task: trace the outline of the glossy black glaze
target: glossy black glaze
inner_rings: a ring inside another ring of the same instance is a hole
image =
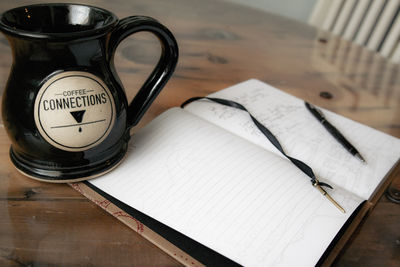
[[[121,20],[106,10],[88,6],[67,4],[48,4],[22,7],[5,12],[0,16],[0,29],[6,36],[12,48],[13,56],[13,63],[8,81],[3,95],[2,114],[5,127],[12,142],[10,153],[11,158],[16,167],[24,173],[39,179],[57,182],[71,181],[98,175],[112,168],[122,159],[126,151],[129,138],[129,129],[137,123],[168,80],[174,70],[178,57],[178,50],[176,42],[170,31],[152,18],[139,16],[128,17]],[[53,146],[44,139],[38,130],[33,117],[35,100],[42,85],[54,75],[67,71],[81,71],[93,74],[100,78],[109,89],[114,100],[116,114],[114,124],[108,136],[99,144],[86,150],[76,152],[66,151]],[[121,83],[114,68],[113,57],[118,44],[129,35],[139,31],[148,31],[153,33],[159,38],[162,48],[161,57],[156,67],[129,106]],[[73,16],[80,12],[86,16],[80,22]]]

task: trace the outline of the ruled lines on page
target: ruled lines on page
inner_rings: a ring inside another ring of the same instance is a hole
[[[133,137],[132,150],[120,167],[110,173],[91,181],[97,187],[125,203],[243,265],[248,266],[257,266],[291,264],[295,261],[297,266],[308,266],[316,263],[338,231],[362,200],[340,189],[333,192],[333,197],[340,201],[348,212],[343,214],[327,201],[310,183],[308,178],[288,161],[193,115],[181,109],[173,108],[158,117]],[[296,255],[304,255],[300,260]]]

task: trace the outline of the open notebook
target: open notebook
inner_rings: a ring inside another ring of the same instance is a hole
[[[309,178],[283,156],[259,131],[245,112],[204,100],[193,102],[183,109],[172,108],[162,114],[133,136],[127,157],[121,165],[110,173],[85,183],[92,188],[126,207],[131,207],[136,211],[196,242],[236,263],[247,266],[308,266],[316,264],[353,213],[365,202],[372,198],[400,157],[400,140],[331,112],[324,110],[326,116],[362,154],[367,163],[363,163],[346,151],[305,108],[303,101],[257,80],[249,80],[213,94],[209,96],[234,100],[242,104],[277,137],[287,154],[303,161],[311,167],[319,180],[328,183],[335,188],[328,193],[347,211],[342,213],[311,185]],[[194,256],[202,263],[207,264],[207,256]]]

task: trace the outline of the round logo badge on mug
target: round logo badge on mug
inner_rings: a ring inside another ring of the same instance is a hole
[[[64,72],[55,75],[42,86],[35,101],[34,114],[35,122],[38,129],[42,136],[52,145],[60,149],[68,151],[83,151],[92,147],[100,143],[107,137],[111,130],[115,119],[115,104],[110,91],[101,79],[91,74],[83,72]]]

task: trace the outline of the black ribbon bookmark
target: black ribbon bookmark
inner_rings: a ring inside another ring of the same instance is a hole
[[[311,184],[315,187],[324,195],[338,208],[344,213],[344,209],[334,200],[330,196],[322,187],[323,186],[333,189],[329,184],[318,181],[312,169],[305,163],[301,161],[286,154],[278,140],[271,132],[271,131],[262,124],[242,105],[234,101],[219,98],[203,97],[192,97],[184,102],[181,106],[181,108],[192,102],[202,99],[206,99],[220,104],[242,110],[248,113],[254,123],[257,127],[267,138],[278,150],[296,166],[311,179]]]

